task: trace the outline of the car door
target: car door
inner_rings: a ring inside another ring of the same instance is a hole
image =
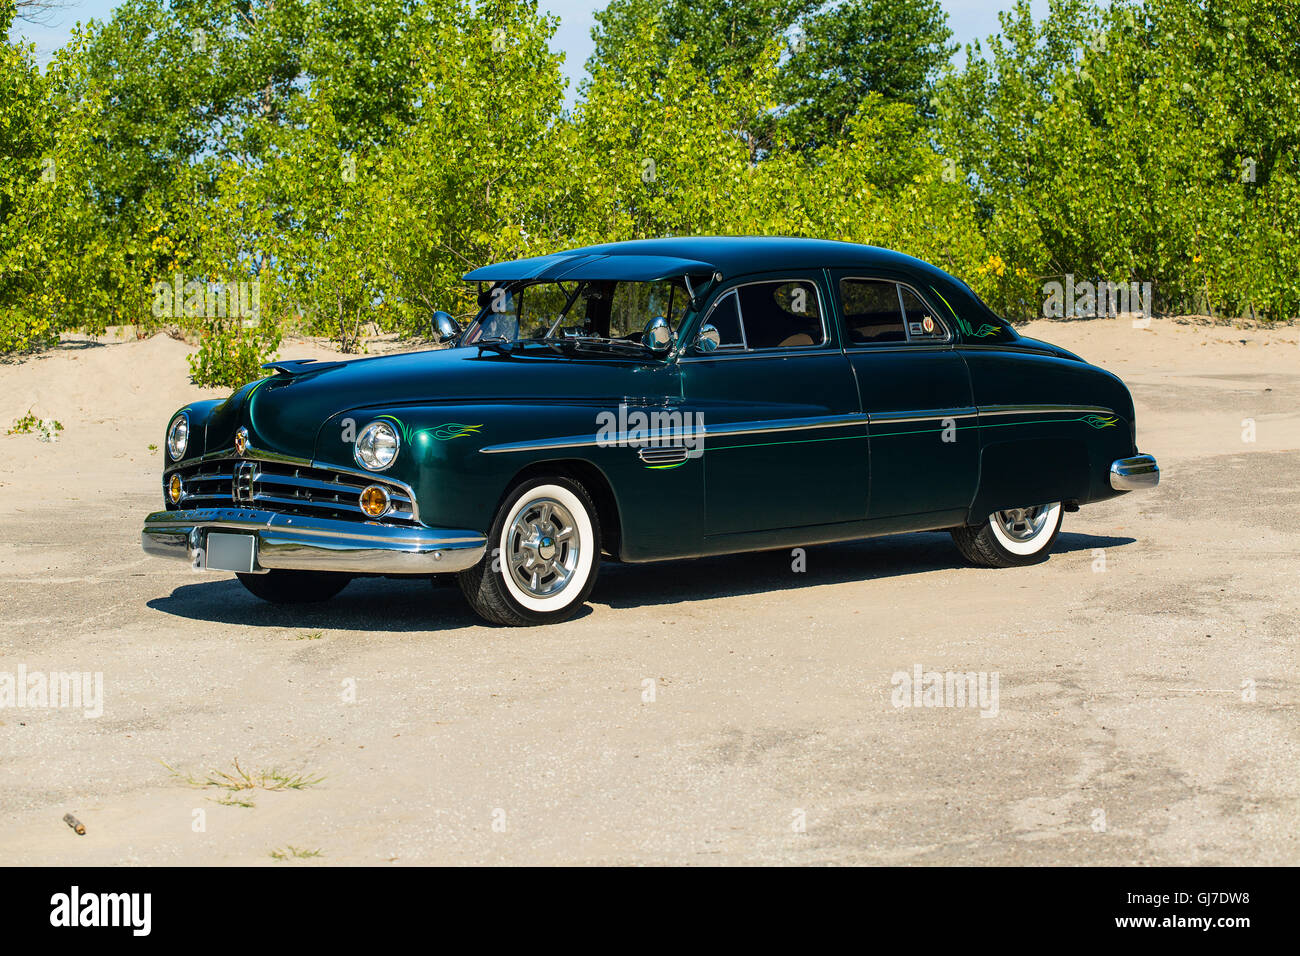
[[[685,402],[704,418],[705,535],[717,549],[723,536],[862,521],[866,513],[868,472],[866,428],[851,367],[839,346],[821,271],[795,271],[757,279],[739,280],[719,291],[702,322],[718,329],[719,347],[705,354],[688,349],[680,361]],[[808,540],[824,536],[810,530]]]
[[[848,359],[854,373],[862,407],[869,417],[871,488],[867,513],[873,522],[886,521],[905,527],[934,527],[963,520],[978,482],[979,446],[977,420],[968,368],[954,346],[954,336],[935,309],[905,276],[850,270],[833,270],[831,277]]]

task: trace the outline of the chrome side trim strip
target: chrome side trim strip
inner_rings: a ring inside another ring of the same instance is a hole
[[[884,342],[874,345],[868,345],[856,344],[842,349],[845,355],[883,354],[897,351],[916,352],[934,352],[941,351],[950,352],[955,350],[956,346],[954,342],[950,340],[942,343],[916,342]]]
[[[1068,413],[1117,415],[1112,409],[1100,406],[1078,405],[991,405],[978,407],[978,411],[981,417],[988,416],[1021,415],[1033,414]]]
[[[480,448],[479,452],[485,454],[496,454],[527,451],[545,451],[549,450],[595,446],[601,444],[593,434],[589,436],[577,435],[530,441],[497,444]],[[626,437],[620,435],[616,440]]]
[[[846,427],[868,424],[869,416],[862,413],[850,413],[839,415],[804,418],[730,423],[723,425],[705,425],[703,431],[706,436],[725,436],[729,435]]]
[[[976,417],[979,413],[975,407],[965,407],[962,408],[938,409],[873,413],[870,417],[871,423],[899,423],[938,420],[949,418],[955,419]]]
[[[734,361],[770,359],[810,355],[843,355],[843,350],[826,344],[818,346],[794,346],[761,350],[740,351],[734,348],[722,347],[718,350],[704,355],[683,355],[678,361],[682,363],[701,363],[721,361]]]
[[[549,439],[498,444],[478,449],[483,454],[494,454],[527,451],[538,451],[602,445],[610,447],[666,444],[687,438],[844,427],[856,425],[865,425],[870,418],[861,412],[840,415],[730,423],[722,425],[706,425],[702,428],[685,429],[663,433],[656,432],[646,436],[638,435],[635,442],[629,441],[629,433],[623,433],[601,440],[594,435],[565,436]]]
[[[722,436],[830,428],[839,428],[872,423],[901,423],[961,418],[1072,413],[1114,415],[1114,411],[1106,407],[1082,405],[1007,405],[938,409],[906,410],[870,413],[851,413],[838,415],[706,425],[701,429],[684,430],[661,436],[656,432],[647,437],[638,436],[638,444],[651,444],[701,436]],[[633,445],[625,432],[600,442],[595,435],[575,435],[486,446],[478,450],[485,454],[537,451],[597,446],[603,444],[613,446]]]

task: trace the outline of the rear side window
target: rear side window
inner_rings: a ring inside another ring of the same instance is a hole
[[[900,285],[899,290],[910,339],[915,342],[934,341],[944,341],[947,337],[946,328],[938,321],[933,312],[912,289]]]
[[[907,337],[897,284],[888,281],[851,278],[843,278],[839,284],[841,302],[849,344],[869,344],[887,342],[907,342]]]
[[[808,280],[788,280],[784,281],[754,283],[741,286],[736,290],[746,345],[750,349],[768,349],[819,346],[825,343],[825,332],[816,284]]]

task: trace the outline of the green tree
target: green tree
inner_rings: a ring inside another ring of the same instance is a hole
[[[24,348],[48,335],[52,327],[50,315],[32,304],[31,297],[40,288],[42,254],[38,238],[29,232],[30,210],[42,178],[51,167],[43,160],[49,149],[49,130],[41,118],[45,92],[43,79],[33,60],[30,49],[4,41],[0,42],[0,353]],[[13,0],[0,0],[0,28],[6,38],[16,11]]]
[[[1006,260],[1043,278],[1069,272],[1091,280],[1152,282],[1158,307],[1293,314],[1297,310],[1295,184],[1300,87],[1295,75],[1300,50],[1275,28],[1295,6],[1288,0],[1230,0],[1208,5],[1191,0],[1153,0],[1099,7],[1091,3],[1063,0],[1038,24],[1023,1],[1002,17],[1002,34],[990,39],[990,58],[968,50],[966,68],[939,85],[939,126],[941,147],[974,189],[985,234]]]
[[[802,148],[838,142],[862,99],[870,93],[913,104],[922,115],[929,115],[932,83],[958,47],[949,44],[952,34],[938,0],[917,0],[904,4],[891,0],[847,0],[802,17],[788,60],[781,66],[776,91],[786,110],[779,134]]]
[[[645,73],[657,82],[663,76],[678,49],[689,47],[688,62],[719,85],[723,71],[746,78],[758,65],[770,44],[781,43],[797,19],[820,5],[820,0],[614,0],[594,14],[596,24],[591,33],[596,46],[586,65],[593,78],[612,70],[617,77],[629,62],[645,60]],[[649,33],[644,28],[649,21],[659,21],[663,28]],[[632,51],[628,46],[646,43],[649,36],[653,46]]]
[[[359,349],[368,326],[414,334],[427,331],[433,310],[468,311],[470,301],[458,276],[482,261],[529,253],[532,232],[556,207],[550,131],[562,112],[564,84],[559,57],[548,48],[557,21],[537,14],[536,3],[495,2],[472,6],[466,2],[442,8],[439,17],[407,22],[409,57],[403,80],[412,89],[407,120],[385,112],[391,131],[363,139],[357,136],[355,88],[342,73],[318,81],[289,101],[289,123],[267,130],[267,160],[259,168],[231,172],[245,177],[230,192],[251,197],[265,224],[264,241],[280,287],[275,297],[307,322],[309,329],[331,335],[346,352]],[[347,63],[347,37],[335,37],[328,58]],[[551,238],[558,242],[568,223],[558,223]]]

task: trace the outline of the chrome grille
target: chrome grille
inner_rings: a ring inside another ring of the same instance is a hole
[[[371,521],[359,508],[359,494],[367,485],[378,484],[388,491],[392,507],[379,521],[397,523],[416,523],[418,513],[407,488],[381,478],[289,463],[241,459],[213,459],[169,470],[163,477],[164,491],[172,474],[179,474],[183,484],[182,497],[178,505],[166,504],[171,510],[239,506],[274,512],[348,520]]]
[[[258,474],[258,466],[252,461],[243,461],[236,464],[233,469],[232,488],[232,498],[235,503],[249,505],[253,503],[255,492],[254,484]]]

